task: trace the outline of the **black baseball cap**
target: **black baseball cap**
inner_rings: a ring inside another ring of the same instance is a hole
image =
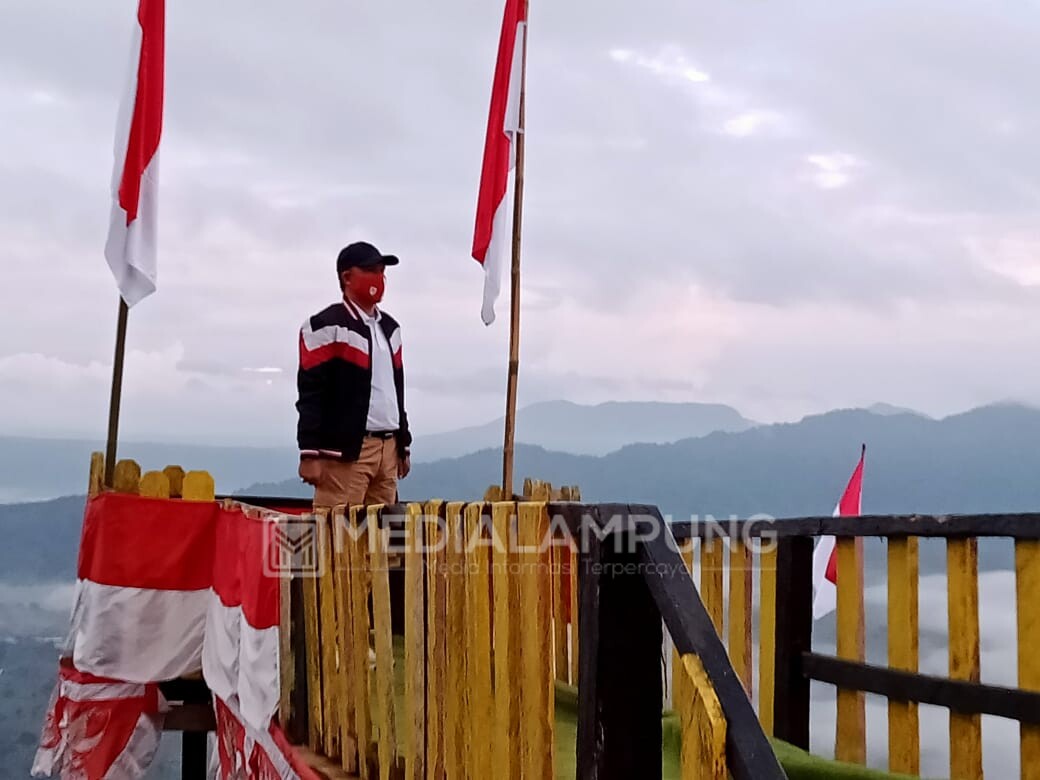
[[[399,257],[392,255],[384,255],[372,244],[365,242],[356,242],[347,246],[340,251],[337,260],[337,272],[341,273],[349,268],[356,267],[366,268],[381,264],[390,266],[399,264]]]

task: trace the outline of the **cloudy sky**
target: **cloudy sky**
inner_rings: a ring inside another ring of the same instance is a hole
[[[1040,402],[1040,367],[1030,356],[1040,336],[1040,114],[1030,73],[1039,69],[1040,4],[1032,0],[950,3],[928,0],[775,3],[727,2],[564,3],[531,1],[521,399],[722,401],[760,420],[795,419],[806,413],[881,400],[943,414],[1007,397]],[[481,273],[468,254],[501,4],[479,0],[299,0],[292,2],[170,0],[168,12],[166,125],[162,148],[160,290],[131,313],[123,430],[129,436],[216,438],[225,441],[293,441],[296,331],[303,318],[335,299],[334,256],[350,240],[367,239],[403,258],[390,275],[386,307],[403,322],[412,424],[420,434],[483,421],[502,413],[507,331],[505,317],[488,329],[479,322]],[[117,300],[102,254],[108,215],[113,133],[135,4],[5,0],[0,55],[0,433],[103,433]]]

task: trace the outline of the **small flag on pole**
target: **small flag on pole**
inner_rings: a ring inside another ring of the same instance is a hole
[[[115,161],[112,186],[113,204],[105,255],[122,297],[129,307],[155,291],[157,276],[156,246],[157,229],[158,152],[162,126],[164,86],[164,32],[165,0],[139,0],[134,32],[128,87],[121,104],[116,132]]]
[[[837,578],[837,562],[835,537],[822,537],[814,549],[813,564],[813,583],[814,587],[813,620],[818,619],[828,614],[836,608],[837,594],[836,588]],[[838,504],[833,511],[833,516],[857,516],[861,514],[861,498],[865,451],[864,445],[857,465]]]
[[[493,85],[477,207],[472,256],[484,267],[485,277],[481,316],[484,324],[491,324],[495,319],[494,305],[500,291],[502,274],[505,267],[510,234],[507,228],[509,203],[506,197],[509,174],[515,167],[517,134],[523,131],[520,125],[520,107],[527,0],[506,0]]]

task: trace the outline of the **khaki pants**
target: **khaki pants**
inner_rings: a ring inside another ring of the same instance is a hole
[[[323,470],[322,475],[315,489],[314,507],[330,507],[340,505],[356,505],[391,504],[397,502],[398,454],[396,440],[392,438],[384,440],[367,436],[363,441],[361,452],[357,461],[349,462],[322,458]]]

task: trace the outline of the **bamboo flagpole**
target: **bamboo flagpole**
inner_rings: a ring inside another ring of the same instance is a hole
[[[472,256],[483,266],[485,274],[482,320],[489,326],[495,319],[494,304],[499,294],[505,259],[506,236],[505,223],[508,213],[508,182],[510,170],[515,170],[511,251],[510,316],[509,355],[503,447],[502,491],[506,499],[512,496],[520,333],[520,269],[522,214],[524,179],[524,124],[526,85],[526,56],[527,0],[506,0],[494,77],[479,191]]]
[[[526,57],[527,39],[525,22],[524,26],[521,57],[520,92],[518,111],[518,126],[515,145],[516,150],[515,165],[514,200],[510,294],[511,298],[509,356],[507,383],[507,397],[504,432],[503,461],[503,498],[507,500],[513,493],[512,484],[514,465],[515,431],[519,366],[520,316],[520,272],[524,177],[526,71]],[[523,18],[527,19],[527,0],[522,0],[525,7]]]
[[[158,153],[162,127],[164,88],[165,36],[165,0],[139,0],[133,40],[140,45],[133,53],[127,89],[122,98],[117,122],[113,182],[113,201],[105,256],[120,293],[106,448],[105,485],[111,487],[115,468],[127,325],[129,309],[156,289]]]

